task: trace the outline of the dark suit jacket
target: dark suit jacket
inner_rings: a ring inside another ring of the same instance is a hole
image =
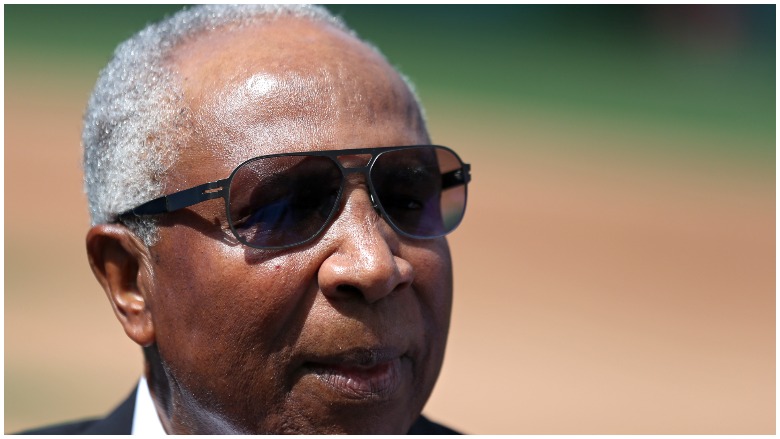
[[[129,435],[131,432],[136,395],[135,389],[130,396],[110,414],[106,417],[101,419],[93,419],[67,423],[31,430],[24,431],[18,434],[55,435],[65,435],[69,434],[88,435],[96,434],[109,435]],[[421,415],[411,428],[408,434],[424,434],[428,435],[449,434],[460,434],[447,427],[432,422]]]

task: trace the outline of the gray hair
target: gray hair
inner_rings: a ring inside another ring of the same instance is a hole
[[[117,47],[112,59],[100,73],[86,110],[82,138],[84,153],[85,190],[87,195],[92,225],[116,221],[119,214],[140,204],[162,195],[164,174],[175,164],[178,150],[186,144],[188,133],[186,129],[188,113],[177,77],[166,62],[175,48],[186,39],[227,24],[240,27],[260,21],[270,21],[281,16],[291,16],[329,25],[357,37],[341,20],[322,7],[305,5],[206,5],[183,10],[156,24],[151,24]],[[156,224],[153,218],[138,218],[124,222],[150,247],[156,240]],[[416,100],[414,89],[406,77],[401,75]]]

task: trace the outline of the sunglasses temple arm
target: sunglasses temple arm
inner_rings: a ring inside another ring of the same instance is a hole
[[[463,167],[446,173],[442,174],[442,189],[446,189],[468,183],[471,179],[470,170],[470,164],[463,164]]]
[[[207,183],[188,189],[165,196],[162,196],[147,202],[135,208],[125,212],[119,215],[120,218],[131,216],[146,216],[153,215],[175,211],[210,199],[219,198],[224,196],[224,189],[227,184],[227,179]]]

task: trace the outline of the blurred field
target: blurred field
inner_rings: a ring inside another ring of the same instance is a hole
[[[775,434],[775,5],[749,7],[709,6],[332,7],[414,80],[425,105],[434,142],[453,147],[474,168],[468,210],[463,226],[450,237],[455,266],[455,308],[445,367],[425,413],[468,434]],[[5,432],[108,412],[130,391],[141,371],[141,352],[124,336],[87,265],[83,242],[89,219],[81,186],[79,142],[81,115],[94,80],[116,44],[145,23],[176,7],[5,6]]]

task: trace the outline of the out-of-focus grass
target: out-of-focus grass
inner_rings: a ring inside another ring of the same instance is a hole
[[[761,162],[774,161],[775,80],[774,5],[720,7],[720,13],[741,17],[743,27],[736,30],[703,28],[705,35],[680,34],[679,30],[668,29],[653,6],[533,6],[513,5],[491,6],[379,6],[329,5],[363,36],[378,45],[389,59],[416,82],[423,95],[459,94],[474,102],[488,102],[504,108],[530,109],[563,117],[600,116],[615,123],[658,125],[671,130],[700,130],[744,140],[721,143],[695,153],[736,155]],[[50,63],[50,67],[92,74],[107,61],[116,44],[147,23],[175,11],[179,6],[33,6],[9,5],[5,7],[6,73],[12,76],[27,63]],[[691,15],[706,17],[707,8]],[[662,11],[673,15],[685,9]]]
[[[20,58],[45,58],[60,62],[75,56],[76,59],[89,58],[106,62],[118,43],[129,37],[145,25],[181,9],[179,5],[149,5],[139,6],[117,5],[4,5],[5,19],[4,23],[6,60],[14,61]]]
[[[636,7],[538,6],[458,6],[414,8],[365,7],[356,11],[345,9],[343,15],[357,30],[377,43],[394,63],[410,73],[426,93],[461,94],[475,101],[492,101],[504,108],[533,109],[566,117],[598,114],[617,126],[622,122],[661,126],[673,130],[698,130],[744,137],[745,141],[698,152],[702,154],[725,153],[774,162],[775,76],[773,21],[763,22],[774,16],[774,6],[733,10],[764,24],[762,29],[701,47],[705,42],[667,34],[661,26],[647,24],[649,12]]]

